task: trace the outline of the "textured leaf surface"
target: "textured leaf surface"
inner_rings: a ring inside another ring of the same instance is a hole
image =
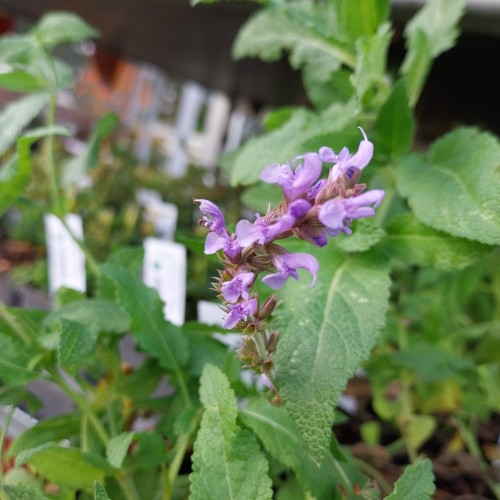
[[[6,494],[7,493],[8,500],[48,500],[48,497],[43,494],[39,489],[32,485],[26,484],[22,484],[14,486],[10,485],[5,485],[2,487]]]
[[[335,244],[340,248],[346,252],[364,252],[379,242],[385,234],[384,230],[374,225],[371,221],[364,219],[355,222],[352,235],[347,235],[341,234],[335,238]]]
[[[233,54],[235,58],[241,58],[247,56],[257,56],[267,61],[278,60],[284,50],[290,51],[290,63],[293,68],[298,69],[305,65],[318,81],[326,81],[340,66],[342,62],[354,67],[354,57],[342,44],[326,37],[299,23],[292,17],[283,12],[266,9],[259,12],[252,17],[239,32],[233,48]]]
[[[428,0],[418,13],[407,25],[405,29],[408,50],[402,66],[402,72],[406,77],[406,81],[410,103],[413,107],[417,100],[430,68],[433,59],[453,46],[459,33],[458,24],[465,8],[466,0]]]
[[[91,329],[86,325],[81,323],[63,318],[60,319],[60,336],[58,350],[58,361],[61,367],[66,368],[71,368],[79,365],[84,359],[94,348],[97,338],[96,332]]]
[[[117,468],[121,468],[128,451],[128,449],[133,440],[135,436],[135,432],[124,432],[113,437],[110,441],[107,449],[106,454],[108,461],[113,467]]]
[[[408,198],[408,202],[417,218],[426,225],[453,235],[478,241],[488,244],[500,244],[500,144],[493,135],[473,128],[460,128],[448,134],[434,143],[430,149],[427,159],[418,155],[407,156],[401,163],[397,172],[397,187],[401,195]]]
[[[415,130],[415,124],[412,112],[409,106],[405,81],[401,79],[394,87],[391,94],[382,107],[378,116],[376,126],[378,137],[377,145],[386,153],[390,155],[400,155],[408,151],[412,144]]]
[[[434,479],[432,471],[432,465],[430,460],[426,459],[406,467],[402,476],[397,480],[393,493],[386,497],[386,500],[423,500],[430,499],[435,490]]]
[[[24,128],[31,122],[33,118],[37,116],[48,101],[48,94],[34,94],[22,98],[5,106],[0,114],[0,154],[4,153],[14,142]]]
[[[354,371],[368,356],[377,339],[377,333],[383,324],[388,301],[389,283],[387,263],[374,255],[360,254],[346,258],[331,247],[314,252],[320,263],[318,283],[310,290],[304,282],[290,283],[285,290],[284,301],[276,326],[282,332],[276,355],[277,381],[288,412],[297,424],[311,453],[319,459],[325,456],[329,445],[335,405],[347,381]]]
[[[383,24],[376,35],[369,37],[358,39],[356,43],[357,64],[351,80],[359,100],[364,105],[380,105],[387,96],[387,91],[389,87],[386,77],[386,69],[387,53],[392,36],[392,33],[388,24]],[[355,5],[352,1],[348,3]]]
[[[188,342],[181,329],[166,321],[163,312],[163,304],[156,291],[144,285],[140,279],[123,269],[110,264],[105,264],[102,268],[103,274],[115,284],[117,297],[121,305],[131,318],[131,331],[141,347],[158,359],[163,367],[170,370],[177,370],[187,362],[188,356]]]
[[[94,500],[110,500],[110,499],[105,489],[100,483],[96,481],[94,487]]]
[[[478,242],[451,236],[447,233],[433,229],[421,223],[411,214],[406,214],[394,218],[386,228],[387,235],[384,241],[391,255],[399,258],[410,265],[418,265],[448,269],[456,268],[461,269],[471,264],[493,248]]]
[[[324,460],[318,464],[311,459],[305,449],[305,445],[295,423],[282,406],[278,407],[273,405],[263,398],[259,397],[252,400],[240,413],[240,417],[245,425],[251,429],[259,438],[264,448],[275,458],[285,465],[292,468],[296,472],[296,476],[303,488],[319,500],[326,499],[331,500],[337,498],[338,491],[335,473],[331,466],[332,465],[330,453],[328,453]]]
[[[51,47],[63,43],[74,43],[98,36],[98,32],[92,27],[78,16],[72,13],[60,11],[61,12],[52,12],[43,16],[34,28],[36,38],[46,46]]]
[[[196,500],[204,500],[209,498],[224,499],[272,499],[271,481],[268,475],[268,465],[253,435],[247,431],[239,428],[236,424],[237,409],[235,396],[226,377],[221,370],[207,363],[201,377],[200,396],[205,409],[197,439],[194,446],[193,461],[193,471],[190,476],[191,484],[191,499]]]

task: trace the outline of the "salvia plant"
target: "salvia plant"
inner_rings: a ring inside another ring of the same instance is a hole
[[[334,0],[326,2],[273,0],[263,4],[240,31],[234,46],[234,57],[256,56],[272,61],[287,53],[294,68],[301,71],[311,107],[287,107],[268,114],[263,133],[220,161],[233,185],[249,186],[241,200],[257,217],[233,223],[224,217],[224,207],[197,198],[206,234],[205,254],[217,254],[221,267],[212,285],[224,309],[224,328],[189,322],[179,328],[165,320],[160,296],[139,279],[142,255],[139,249],[123,248],[99,263],[87,252],[88,270],[95,284],[93,296],[63,288],[55,295],[52,311],[26,310],[0,304],[0,402],[11,407],[0,440],[2,456],[15,460],[11,469],[1,473],[2,496],[7,499],[141,499],[390,498],[430,498],[435,490],[431,464],[423,447],[441,421],[454,432],[453,445],[469,451],[482,467],[491,494],[500,497],[477,439],[476,424],[500,410],[499,383],[500,278],[497,247],[500,242],[500,146],[493,134],[471,127],[457,128],[434,142],[426,152],[411,152],[415,130],[414,109],[435,58],[454,45],[465,4],[464,0],[430,0],[405,26],[406,55],[399,68],[388,68],[387,54],[392,35],[388,0]],[[89,166],[89,153],[71,166],[57,162],[55,134],[71,134],[54,123],[58,91],[72,86],[71,72],[53,53],[54,47],[95,37],[95,31],[75,15],[54,12],[43,17],[29,33],[0,39],[0,61],[11,68],[0,76],[0,85],[27,94],[0,113],[0,150],[6,160],[0,175],[1,211],[21,203],[24,189],[35,174],[30,146],[42,139],[43,173],[48,185],[47,211],[63,218],[68,209],[68,188]],[[408,466],[392,488],[373,466],[355,457],[331,432],[343,414],[336,407],[349,379],[360,367],[371,388],[373,419],[361,427],[362,439],[374,446],[381,444],[382,423],[396,435],[386,448]],[[70,413],[45,419],[20,435],[5,449],[9,417],[16,405],[35,413],[39,405],[27,383],[37,380],[56,386],[74,403]],[[123,362],[120,343],[130,334],[143,356],[137,367]],[[237,356],[212,334],[240,331],[241,345]],[[25,130],[44,108],[45,127]],[[258,385],[241,376],[247,366],[257,372]],[[166,375],[169,391],[154,393]],[[95,151],[99,133],[92,135],[89,151]]]

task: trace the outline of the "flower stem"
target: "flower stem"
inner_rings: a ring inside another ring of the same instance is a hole
[[[4,450],[8,429],[10,425],[15,409],[15,405],[11,405],[8,409],[3,423],[3,427],[0,436],[0,485],[3,481],[3,470]]]
[[[7,324],[22,342],[27,346],[32,345],[32,340],[28,333],[25,330],[19,323],[16,317],[10,312],[5,304],[0,300],[0,317],[2,317]]]

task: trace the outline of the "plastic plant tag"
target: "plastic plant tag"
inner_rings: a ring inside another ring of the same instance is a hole
[[[178,212],[178,208],[176,205],[159,201],[150,201],[145,207],[145,218],[153,224],[155,233],[159,238],[164,240],[173,241],[177,224]]]
[[[85,257],[82,251],[64,226],[60,219],[52,214],[47,214],[44,218],[45,232],[47,248],[49,279],[49,291],[52,296],[60,287],[66,287],[83,292],[86,291]],[[75,237],[83,240],[83,226],[81,216],[74,214],[68,214],[65,218],[66,223]]]
[[[145,252],[144,257],[143,280],[146,285],[157,290],[161,299],[165,302],[165,306],[164,310],[165,318],[174,324],[179,326],[184,323],[186,294],[186,248],[180,244],[154,238],[146,238],[144,241],[144,248]]]

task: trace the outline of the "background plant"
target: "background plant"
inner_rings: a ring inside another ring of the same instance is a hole
[[[354,497],[377,498],[391,491],[377,473],[353,457],[332,435],[331,425],[342,418],[334,409],[349,378],[376,348],[365,368],[373,388],[375,412],[399,430],[401,439],[391,444],[395,454],[402,448],[412,463],[388,498],[429,497],[434,490],[430,461],[418,459],[419,449],[437,425],[435,411],[453,412],[448,421],[473,453],[481,457],[474,431],[476,421],[498,410],[498,361],[493,348],[498,341],[499,282],[497,245],[500,239],[497,165],[500,157],[499,141],[490,134],[471,128],[457,129],[434,143],[427,154],[410,153],[415,130],[413,111],[434,58],[453,45],[464,2],[437,0],[428,2],[406,27],[407,54],[399,71],[387,71],[387,52],[391,35],[388,1],[367,0],[357,4],[343,0],[332,2],[269,2],[248,22],[235,42],[235,56],[254,55],[273,60],[286,50],[294,67],[301,69],[313,108],[288,108],[272,113],[266,120],[267,133],[251,140],[236,154],[223,160],[233,184],[249,185],[257,181],[260,167],[324,146],[356,148],[359,124],[376,143],[370,186],[389,193],[373,223],[358,222],[350,239],[340,237],[316,255],[322,270],[316,286],[305,294],[301,284],[287,284],[280,297],[284,300],[273,325],[282,333],[276,353],[276,382],[285,405],[273,406],[251,386],[241,383],[239,362],[212,335],[214,328],[192,323],[179,328],[164,321],[161,300],[137,278],[141,260],[140,251],[121,249],[93,269],[97,290],[92,298],[61,289],[51,313],[0,307],[0,370],[2,403],[37,405],[25,387],[28,380],[43,378],[59,385],[76,404],[74,413],[46,420],[21,435],[9,449],[17,464],[1,481],[7,498],[74,498],[183,498],[190,492],[191,498],[331,498]],[[7,53],[14,70],[28,73],[25,59],[32,49],[42,54],[57,41],[76,41],[93,34],[89,27],[74,29],[75,17],[57,14],[41,20],[33,33],[0,43],[0,54]],[[48,122],[49,130],[25,133],[17,142],[17,157],[2,174],[2,202],[6,208],[21,194],[31,172],[29,145],[45,133],[68,133]],[[23,114],[25,122],[12,130],[10,145],[56,90],[32,95],[13,115]],[[119,341],[128,330],[146,356],[136,369],[121,364]],[[244,193],[243,202],[262,212],[280,192],[257,184]],[[53,168],[51,211],[65,213],[59,186],[60,174]],[[166,374],[174,391],[169,396],[153,397],[158,382]],[[34,40],[56,21],[61,24],[38,49]],[[136,425],[145,416],[153,418],[150,430],[140,430]],[[52,139],[46,141],[49,166],[54,151]],[[188,464],[194,442],[192,475]],[[60,439],[69,439],[70,447],[60,447]]]

